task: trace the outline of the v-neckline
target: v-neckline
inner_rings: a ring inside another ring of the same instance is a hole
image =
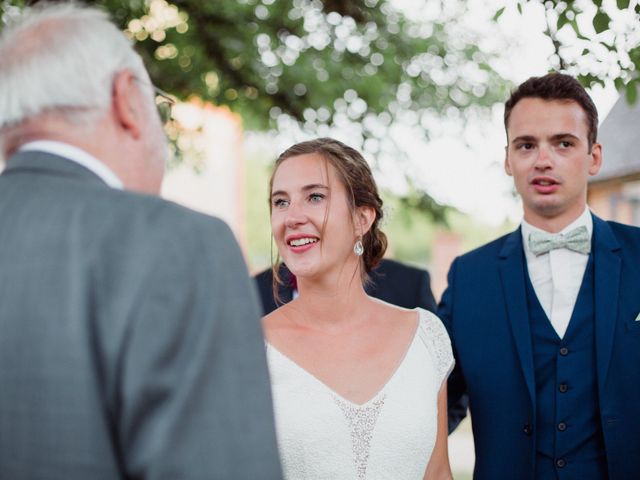
[[[346,398],[315,375],[303,367],[298,363],[282,352],[265,339],[265,343],[268,349],[272,350],[287,363],[299,370],[306,376],[326,390],[335,397],[344,402],[356,408],[365,408],[370,404],[378,399],[383,393],[387,387],[397,375],[399,371],[405,363],[408,356],[418,338],[423,316],[421,309],[417,308],[413,310],[417,312],[418,316],[414,332],[408,345],[395,368],[391,374],[367,401],[360,403],[355,402]]]

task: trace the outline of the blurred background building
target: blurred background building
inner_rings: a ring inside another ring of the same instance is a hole
[[[630,105],[625,97],[621,96],[599,127],[598,141],[603,145],[603,165],[598,175],[592,178],[589,184],[588,197],[588,202],[593,211],[603,218],[633,225],[640,226],[640,152],[638,148],[640,141],[640,102]]]

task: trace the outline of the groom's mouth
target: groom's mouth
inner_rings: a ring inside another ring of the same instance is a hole
[[[534,178],[530,183],[533,187],[536,192],[543,194],[549,194],[555,192],[559,188],[560,184],[555,178],[547,176],[539,176]]]

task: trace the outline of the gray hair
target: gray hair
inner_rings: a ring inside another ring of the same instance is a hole
[[[11,127],[43,113],[52,111],[65,116],[69,121],[83,122],[96,113],[108,109],[111,103],[113,78],[119,71],[128,70],[142,83],[151,97],[153,93],[148,74],[140,57],[132,48],[131,43],[111,21],[106,13],[96,8],[82,7],[72,2],[63,4],[46,4],[25,10],[6,26],[0,36],[0,129]]]

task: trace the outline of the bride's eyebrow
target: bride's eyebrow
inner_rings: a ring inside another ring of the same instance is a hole
[[[329,187],[323,184],[310,184],[302,187],[301,190],[305,192],[312,190],[319,190],[317,189],[326,190],[330,190]],[[286,191],[282,190],[278,190],[273,192],[272,192],[270,197],[273,198],[277,196],[287,196],[288,194]]]
[[[272,198],[276,196],[285,196],[287,195],[285,191],[282,190],[278,190],[271,193],[270,197]]]
[[[304,191],[320,189],[329,190],[329,187],[323,184],[312,184],[302,187],[303,192]]]

